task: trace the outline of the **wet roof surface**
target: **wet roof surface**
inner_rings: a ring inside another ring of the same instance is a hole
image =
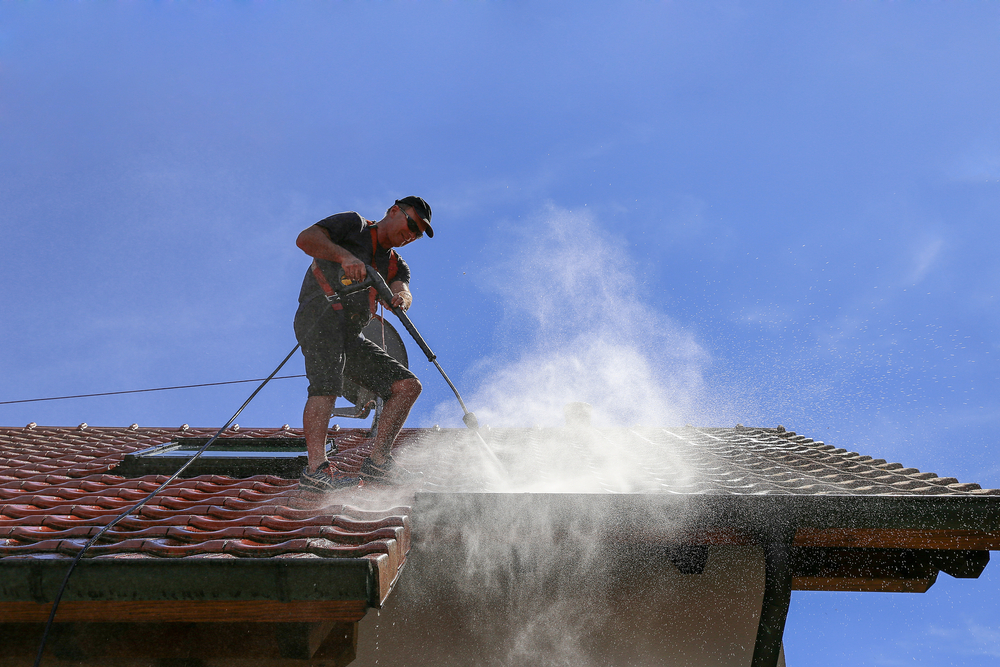
[[[483,430],[484,439],[505,466],[501,477],[489,474],[490,466],[473,436],[468,430],[425,430],[411,436],[414,445],[399,460],[424,471],[435,490],[462,492],[488,491],[704,494],[869,495],[1000,495],[1000,490],[987,490],[970,483],[837,448],[779,428],[680,428],[586,429],[551,428]],[[470,469],[468,461],[479,459],[483,465]]]
[[[636,493],[640,494],[976,496],[1000,494],[968,483],[854,453],[774,428],[634,428],[630,429],[483,429],[484,437],[504,465],[501,475],[490,466],[473,432],[463,429],[405,429],[397,442],[397,458],[407,467],[425,473],[417,488],[388,490],[374,486],[351,488],[325,496],[299,493],[296,480],[263,474],[239,479],[210,474],[175,481],[139,511],[116,526],[91,552],[94,558],[377,558],[396,573],[410,545],[410,504],[414,491]],[[0,558],[70,558],[88,538],[167,478],[155,474],[129,479],[113,473],[125,454],[168,442],[180,436],[209,437],[215,430],[187,428],[32,427],[0,429]],[[363,429],[338,431],[336,466],[355,473],[372,445]],[[227,431],[226,438],[302,438],[301,429],[282,428]]]
[[[298,492],[297,480],[265,475],[236,479],[215,474],[176,480],[134,515],[123,520],[87,553],[97,558],[367,558],[390,570],[389,581],[402,564],[410,544],[409,507],[392,502],[399,497],[359,496],[363,489],[351,488],[325,496]],[[115,474],[113,469],[127,454],[183,436],[209,437],[215,430],[186,428],[35,427],[29,428],[0,428],[0,558],[70,558],[101,528],[162,483],[167,476],[151,475],[129,479]],[[224,434],[226,438],[302,438],[301,429],[248,429]],[[349,452],[345,457],[363,460],[368,440],[358,437],[354,443],[362,452]]]

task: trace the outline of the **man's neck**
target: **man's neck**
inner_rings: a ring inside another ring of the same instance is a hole
[[[385,229],[381,224],[386,220],[384,219],[376,224],[376,233],[379,247],[383,249],[389,249],[385,236],[386,234]]]

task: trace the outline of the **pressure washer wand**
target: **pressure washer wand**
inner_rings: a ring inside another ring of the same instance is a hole
[[[380,298],[397,317],[426,356],[429,362],[434,364],[455,395],[464,412],[463,421],[467,427],[474,432],[494,464],[503,469],[502,465],[498,458],[482,437],[478,430],[479,426],[478,421],[474,413],[468,410],[458,390],[437,360],[436,356],[424,340],[405,312],[401,307],[391,305],[394,296],[382,276],[372,266],[365,264],[366,276],[365,280],[354,285],[374,287]],[[355,291],[353,288],[346,291]]]

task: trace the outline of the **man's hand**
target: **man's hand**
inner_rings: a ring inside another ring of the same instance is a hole
[[[297,246],[307,254],[315,258],[328,260],[340,264],[343,268],[345,275],[353,281],[360,282],[366,278],[366,271],[364,263],[347,250],[331,241],[328,230],[318,225],[313,225],[300,233],[296,241]]]
[[[341,263],[345,276],[356,282],[360,282],[364,280],[366,276],[366,269],[364,263],[353,255],[345,251],[346,256]]]
[[[412,295],[409,290],[407,284],[400,281],[394,281],[390,288],[394,295],[391,304],[392,307],[400,307],[404,311],[408,309],[412,303]]]

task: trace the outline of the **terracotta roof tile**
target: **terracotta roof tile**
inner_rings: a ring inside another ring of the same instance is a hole
[[[203,475],[174,481],[137,512],[121,521],[88,551],[88,557],[98,559],[239,559],[336,558],[363,559],[373,565],[383,598],[402,565],[410,545],[409,506],[393,501],[381,507],[354,489],[326,496],[298,492],[297,480],[268,475],[234,478],[218,475]],[[71,559],[97,532],[168,479],[160,474],[128,479],[114,473],[115,467],[127,454],[171,441],[178,436],[207,438],[215,434],[209,429],[111,428],[88,427],[84,429],[37,426],[33,428],[0,428],[0,559]],[[368,450],[350,451],[355,447],[371,447],[363,432],[348,432],[339,464],[356,471]],[[238,433],[227,430],[224,438],[302,438],[301,429],[240,429]]]

